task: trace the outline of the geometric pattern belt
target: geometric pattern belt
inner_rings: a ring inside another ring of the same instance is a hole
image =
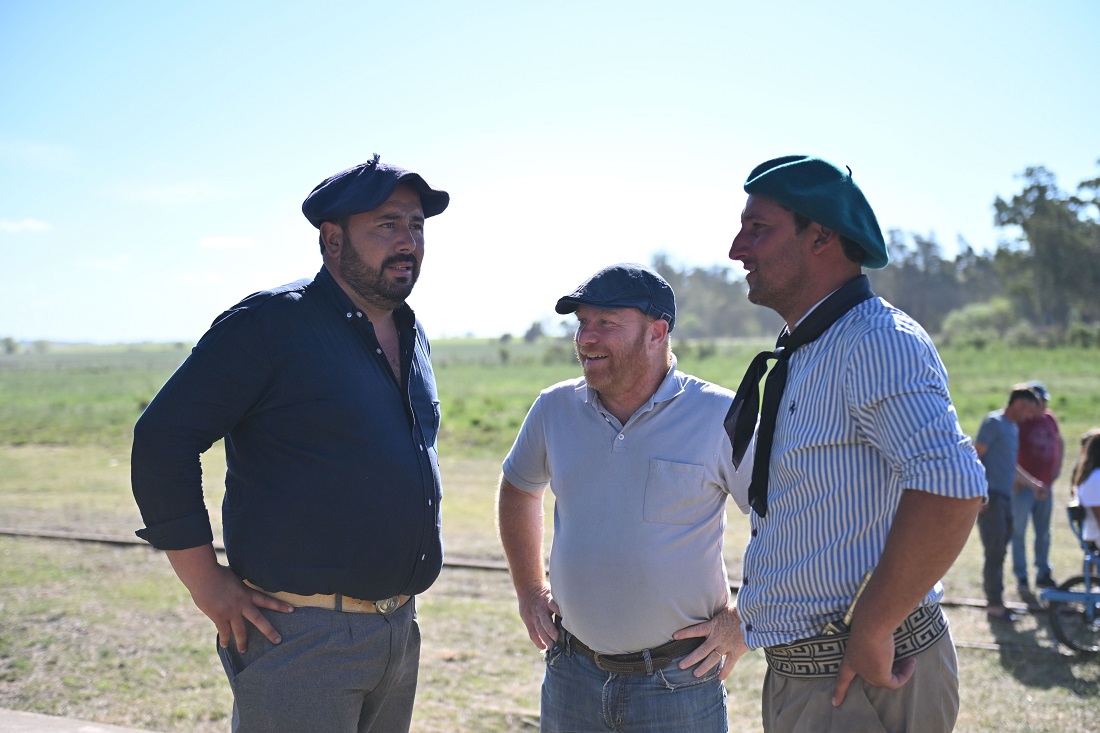
[[[844,656],[849,633],[812,637],[788,644],[766,647],[764,651],[770,669],[784,676],[802,678],[827,678],[836,676]],[[908,616],[894,633],[895,651],[895,661],[912,656],[934,644],[947,632],[948,624],[938,604],[920,607]]]

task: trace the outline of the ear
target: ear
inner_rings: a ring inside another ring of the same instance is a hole
[[[659,345],[663,343],[669,332],[669,322],[659,317],[650,324],[650,341],[655,345]]]
[[[813,238],[811,246],[811,251],[816,254],[820,254],[833,241],[839,248],[840,244],[839,234],[815,222],[812,224],[813,230]]]
[[[320,232],[320,236],[324,246],[325,254],[331,256],[338,256],[342,245],[343,231],[339,225],[330,221],[326,221],[321,223]]]

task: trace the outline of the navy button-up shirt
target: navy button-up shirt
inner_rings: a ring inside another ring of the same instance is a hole
[[[427,342],[413,313],[406,305],[394,312],[399,330],[403,387],[398,384],[366,316],[359,312],[324,267],[312,281],[304,280],[252,295],[221,315],[153,400],[135,426],[131,484],[146,527],[136,533],[161,550],[186,549],[211,542],[212,532],[202,493],[199,455],[224,436],[227,464],[222,520],[227,559],[236,573],[266,590],[304,594],[335,593],[371,600],[422,592],[434,582],[442,566],[440,484],[436,446],[440,410]]]

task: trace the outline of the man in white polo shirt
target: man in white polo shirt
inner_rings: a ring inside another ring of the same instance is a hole
[[[678,371],[668,336],[675,324],[675,296],[670,286],[654,270],[632,263],[605,267],[556,304],[557,313],[577,313],[575,348],[585,376],[549,387],[537,397],[504,464],[498,497],[498,525],[524,622],[535,646],[547,650],[541,714],[542,731],[727,731],[724,680],[744,647],[722,555],[727,495],[746,513],[750,463],[736,469],[723,423],[734,393]],[[543,569],[543,498],[548,485],[556,498],[549,580]]]

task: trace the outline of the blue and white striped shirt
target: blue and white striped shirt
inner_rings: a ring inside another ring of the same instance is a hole
[[[946,370],[926,332],[913,319],[877,297],[857,305],[815,341],[801,347],[791,356],[787,383],[780,405],[771,454],[767,517],[751,514],[752,534],[745,554],[743,586],[737,597],[748,646],[755,648],[787,643],[819,634],[828,622],[843,618],[865,573],[874,569],[880,557],[903,490],[918,490],[962,500],[986,495],[985,473],[968,437],[962,431],[948,392]],[[940,601],[944,590],[939,582],[925,595],[924,604]]]

